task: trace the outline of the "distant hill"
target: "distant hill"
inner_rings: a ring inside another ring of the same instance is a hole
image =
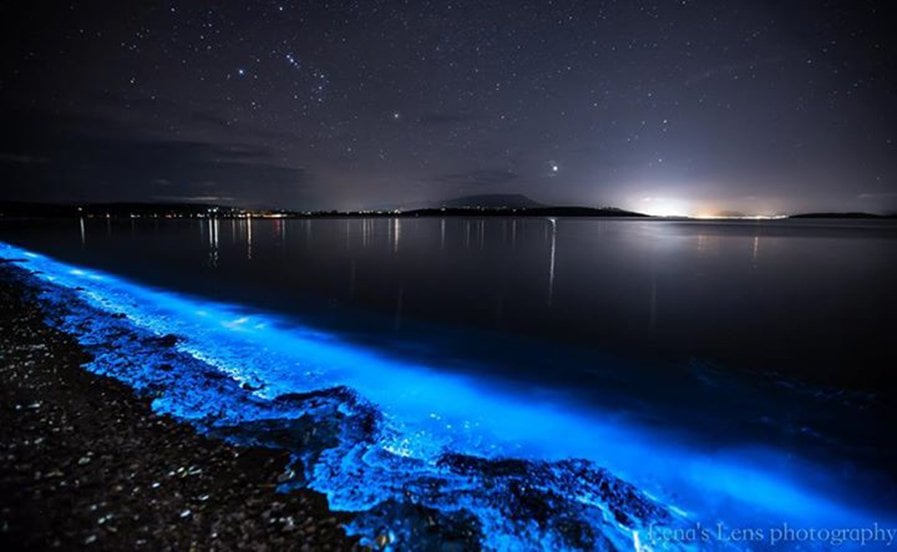
[[[529,208],[514,208],[506,207],[492,208],[476,207],[438,208],[413,210],[396,213],[396,216],[410,216],[415,217],[432,216],[436,217],[455,216],[468,216],[485,217],[489,216],[565,217],[646,217],[650,215],[613,208],[597,208],[577,206],[542,206]]]
[[[435,207],[456,208],[484,208],[488,209],[497,208],[519,209],[526,208],[544,207],[544,204],[537,202],[526,196],[521,194],[484,194],[478,195],[464,196],[435,203]]]
[[[413,209],[403,210],[401,215],[408,216],[468,216],[474,214],[478,216],[506,216],[510,214],[517,216],[541,216],[604,217],[646,217],[647,215],[611,207],[563,206],[551,206],[536,201],[522,194],[484,194],[467,196],[437,202],[438,207],[434,208]]]

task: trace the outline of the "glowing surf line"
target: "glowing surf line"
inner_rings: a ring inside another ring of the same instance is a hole
[[[270,399],[280,394],[311,391],[338,385],[347,385],[378,406],[398,437],[380,446],[394,453],[430,462],[445,450],[488,457],[512,457],[547,460],[582,457],[641,487],[685,515],[699,519],[709,515],[732,522],[761,519],[770,514],[797,521],[855,523],[871,519],[807,488],[795,472],[809,467],[787,463],[777,469],[781,454],[770,462],[752,464],[757,457],[751,450],[708,453],[675,445],[662,436],[600,409],[577,409],[564,403],[563,397],[533,389],[514,389],[499,381],[476,379],[398,360],[295,323],[288,318],[148,287],[101,271],[80,268],[0,242],[0,256],[10,259],[25,257],[37,277],[67,288],[83,288],[83,297],[106,311],[125,313],[133,323],[161,334],[175,334],[185,339],[177,348],[211,364],[241,381],[266,383],[256,394]],[[331,494],[332,507],[353,507]],[[766,449],[762,455],[776,455]]]

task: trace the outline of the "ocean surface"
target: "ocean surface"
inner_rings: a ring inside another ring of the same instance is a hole
[[[49,286],[44,298],[58,327],[74,332],[96,358],[89,368],[157,394],[154,406],[231,440],[294,449],[297,475],[284,485],[307,485],[327,494],[334,508],[362,513],[349,529],[370,539],[384,532],[401,549],[427,549],[436,543],[493,548],[830,549],[842,535],[842,549],[859,546],[859,530],[897,529],[897,456],[893,371],[897,364],[897,229],[894,221],[780,221],[746,222],[540,218],[358,218],[301,220],[96,219],[0,221],[0,257],[19,260]],[[823,528],[826,534],[793,533]]]

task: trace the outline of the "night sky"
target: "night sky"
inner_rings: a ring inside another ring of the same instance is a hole
[[[346,209],[426,206],[443,199],[472,194],[520,193],[545,203],[611,205],[656,214],[777,213],[813,210],[893,211],[897,209],[897,60],[892,22],[882,3],[846,2],[523,2],[118,2],[30,2],[2,7],[0,199],[55,201],[189,201],[305,209]]]

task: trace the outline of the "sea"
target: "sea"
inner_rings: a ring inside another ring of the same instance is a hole
[[[897,351],[897,221],[821,219],[742,221],[557,217],[93,218],[0,220],[0,256],[28,270],[41,287],[49,323],[73,334],[95,358],[85,368],[118,378],[154,398],[153,406],[219,439],[289,449],[295,462],[279,488],[309,487],[327,495],[332,509],[357,513],[346,529],[367,543],[402,550],[458,549],[781,550],[877,549],[897,540],[897,445],[894,440]]]

